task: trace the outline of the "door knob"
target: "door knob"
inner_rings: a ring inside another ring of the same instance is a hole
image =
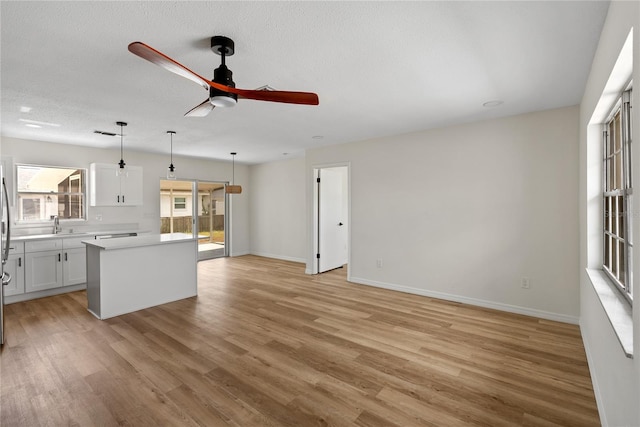
[[[343,223],[341,222],[340,221],[338,225],[340,226],[343,226]]]

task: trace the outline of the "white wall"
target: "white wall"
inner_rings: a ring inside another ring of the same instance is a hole
[[[351,254],[348,275],[356,282],[460,301],[576,323],[579,316],[577,195],[578,189],[578,108],[570,107],[428,131],[309,150],[306,155],[307,227],[311,231],[312,215],[312,173],[314,166],[350,162],[351,176]],[[308,243],[306,249],[307,267],[310,272],[314,254],[312,244]],[[521,289],[522,277],[530,278],[531,289]],[[376,259],[381,259],[384,267],[376,268]]]
[[[597,206],[593,211],[594,198],[598,197],[598,179],[588,178],[594,165],[599,162],[598,153],[599,132],[588,125],[629,32],[634,27],[633,68],[635,87],[633,98],[632,121],[635,128],[634,135],[638,135],[640,123],[640,92],[638,85],[640,78],[640,3],[613,1],[610,5],[580,108],[580,247],[580,323],[601,418],[602,424],[606,426],[640,426],[640,322],[640,311],[638,298],[640,286],[640,252],[634,251],[634,286],[636,298],[633,316],[634,359],[626,358],[608,319],[585,271],[588,266],[593,267],[600,262],[601,250],[593,241],[598,241],[600,218]],[[637,146],[633,150],[633,166],[636,178],[640,169],[640,152]],[[633,217],[637,220],[640,209],[640,198],[634,196]],[[640,241],[640,228],[635,225],[633,241]],[[638,188],[638,180],[634,179],[634,186]]]
[[[139,207],[88,207],[88,220],[81,226],[90,228],[116,226],[124,224],[138,224],[140,229],[158,233],[160,225],[160,196],[159,185],[160,179],[166,179],[167,156],[125,150],[125,162],[129,165],[143,166],[143,179],[144,205]],[[14,163],[27,163],[57,166],[69,166],[88,169],[91,162],[119,162],[121,151],[100,149],[70,145],[10,138],[1,138],[2,157],[11,157]],[[231,195],[231,242],[230,255],[235,256],[249,253],[250,246],[249,223],[249,199],[252,191],[246,185],[249,175],[249,167],[241,164],[235,164],[235,183],[243,186],[243,194]],[[192,179],[221,182],[230,181],[232,173],[232,163],[201,159],[178,157],[174,155],[174,161],[178,178],[187,180]],[[97,220],[97,216],[102,216],[102,221]]]
[[[252,190],[250,199],[251,211],[251,253],[264,256],[300,262],[305,262],[307,234],[305,218],[305,158],[296,158],[254,166],[250,168],[250,186]]]

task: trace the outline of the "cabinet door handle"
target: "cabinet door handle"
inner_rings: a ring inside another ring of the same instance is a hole
[[[123,204],[125,201],[125,197],[126,196],[122,195],[122,200]]]
[[[61,255],[62,254],[58,253],[58,262],[61,262]]]
[[[65,252],[65,261],[68,261],[68,253]]]
[[[118,195],[117,197],[117,201],[119,204],[120,200],[120,195]]]
[[[21,267],[21,257],[19,257],[18,262],[18,267]]]

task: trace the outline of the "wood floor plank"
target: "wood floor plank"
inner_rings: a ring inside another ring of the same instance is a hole
[[[244,256],[199,262],[198,267],[198,296],[102,321],[86,312],[86,293],[82,291],[8,305],[6,309],[6,342],[1,351],[0,426],[117,426],[342,426],[599,426],[599,419],[579,326],[348,283],[345,268],[318,275],[306,275],[302,264],[253,256]]]
[[[269,395],[265,394],[250,383],[232,374],[228,371],[222,368],[218,368],[207,373],[207,376],[217,383],[221,385],[232,394],[238,398],[243,400],[252,402],[253,406],[266,416],[276,420],[283,425],[292,426],[309,426],[321,424],[316,417],[300,408],[291,408],[280,403]]]

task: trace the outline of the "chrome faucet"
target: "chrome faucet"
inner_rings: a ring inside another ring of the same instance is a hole
[[[59,223],[59,219],[58,215],[53,215],[52,214],[51,219],[53,219],[53,234],[56,234],[60,232],[61,230],[60,224]]]

